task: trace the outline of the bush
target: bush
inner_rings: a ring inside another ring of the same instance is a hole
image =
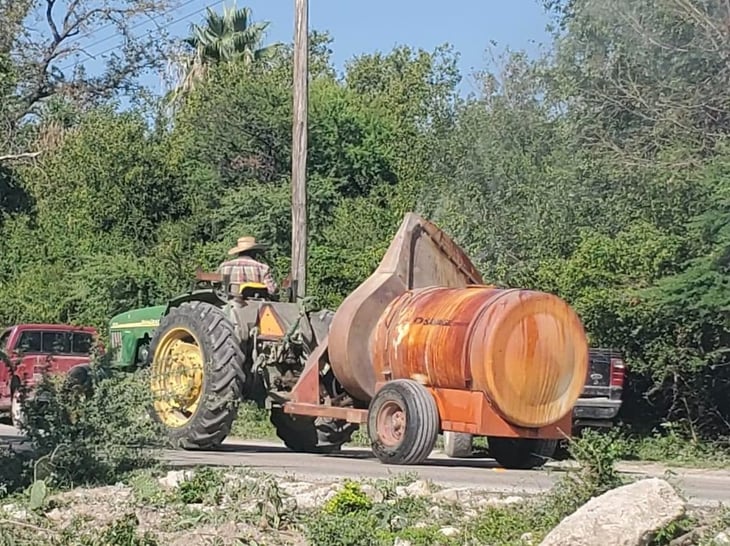
[[[82,518],[76,520],[60,533],[34,525],[21,525],[5,522],[0,522],[0,546],[159,546],[159,543],[150,532],[140,532],[139,527],[139,520],[133,513],[129,513],[103,527],[95,529],[85,526]]]
[[[201,503],[216,504],[220,502],[222,496],[223,478],[223,472],[219,469],[204,467],[205,468],[195,470],[190,478],[180,483],[178,490],[178,495],[181,501],[186,504],[197,504]]]
[[[26,393],[21,394],[25,418],[23,428],[31,447],[35,478],[48,480],[49,484],[62,487],[83,484],[104,484],[116,482],[125,472],[155,465],[162,435],[159,427],[150,417],[147,410],[151,401],[146,370],[133,374],[113,370],[105,359],[96,359],[89,367],[86,376],[72,380],[68,375],[45,376],[35,389],[34,396],[29,400]]]

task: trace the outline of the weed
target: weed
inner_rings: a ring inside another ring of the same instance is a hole
[[[713,442],[696,440],[688,430],[680,423],[665,423],[650,436],[636,437],[627,430],[621,431],[626,440],[626,448],[625,459],[661,462],[679,466],[717,466],[726,467],[730,462],[730,438],[719,439]]]
[[[239,405],[236,419],[232,425],[231,436],[242,439],[277,439],[275,429],[269,419],[269,411],[259,407],[252,402],[246,401]]]
[[[30,454],[21,452],[16,452],[9,446],[0,445],[0,499],[5,497],[24,488],[29,484],[32,477],[33,465],[33,459]]]
[[[147,546],[158,546],[158,542],[150,533],[146,532],[140,535],[137,530],[139,523],[137,517],[133,514],[128,514],[118,520],[101,532],[101,536],[88,543],[88,546]]]
[[[36,387],[34,399],[22,401],[26,416],[24,431],[29,440],[35,457],[35,479],[43,479],[56,486],[68,486],[93,483],[112,483],[122,478],[125,473],[135,469],[154,466],[157,456],[155,448],[159,446],[160,430],[145,411],[150,402],[145,373],[130,374],[112,371],[104,359],[92,362],[86,382],[80,385],[66,381],[63,377],[45,376]]]
[[[180,483],[177,489],[177,496],[180,501],[185,504],[217,504],[221,501],[224,481],[222,470],[210,467],[203,467],[201,468],[196,468],[190,478]]]
[[[343,488],[333,497],[327,502],[323,508],[324,513],[328,514],[345,515],[360,512],[366,512],[372,508],[372,502],[366,494],[362,490],[359,484],[350,480],[346,480]]]
[[[412,472],[404,472],[393,475],[388,478],[375,480],[374,485],[386,499],[392,499],[396,497],[396,489],[400,486],[407,486],[416,481],[419,477],[416,472],[410,471]]]
[[[674,539],[686,534],[692,529],[696,527],[698,523],[696,519],[686,515],[678,520],[671,522],[657,532],[650,543],[650,546],[664,546],[669,544]]]
[[[126,483],[131,487],[135,499],[139,505],[158,507],[162,507],[174,501],[174,494],[165,491],[154,476],[150,473],[146,471],[131,473]]]
[[[259,526],[262,528],[270,527],[276,529],[280,529],[286,521],[292,520],[291,516],[284,503],[284,495],[273,476],[268,476],[264,479],[259,480],[254,491],[256,498],[256,507],[259,518]]]

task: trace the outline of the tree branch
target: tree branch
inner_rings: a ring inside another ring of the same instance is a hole
[[[50,28],[54,39],[54,43],[57,44],[61,42],[62,38],[59,32],[55,22],[53,18],[52,11],[56,0],[47,0],[46,14],[46,18]]]
[[[16,154],[11,154],[0,156],[0,162],[16,160],[34,158],[38,156],[43,152],[39,151],[36,151],[34,152],[24,152]]]

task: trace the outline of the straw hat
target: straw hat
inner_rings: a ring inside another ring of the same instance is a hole
[[[239,238],[235,247],[231,248],[228,252],[229,255],[234,255],[248,250],[261,249],[265,249],[266,247],[263,243],[258,243],[254,237],[246,236]]]

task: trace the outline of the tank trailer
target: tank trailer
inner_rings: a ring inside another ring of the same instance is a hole
[[[537,291],[487,286],[467,255],[437,225],[408,212],[377,269],[333,311],[306,311],[299,303],[269,300],[264,286],[248,283],[236,287],[216,274],[198,272],[197,282],[207,284],[177,297],[158,309],[159,325],[142,334],[137,319],[133,335],[152,337],[142,364],[151,368],[152,414],[177,446],[187,449],[217,448],[229,433],[240,402],[247,399],[270,410],[270,418],[283,442],[293,451],[325,453],[339,449],[361,425],[366,427],[374,455],[385,464],[416,465],[427,459],[442,432],[455,432],[487,437],[490,453],[505,468],[530,468],[542,465],[554,452],[558,441],[570,435],[573,408],[583,389],[588,363],[588,341],[581,321],[574,310],[558,296]],[[123,321],[112,322],[112,334],[125,330]],[[136,340],[124,340],[128,347],[138,347]]]

